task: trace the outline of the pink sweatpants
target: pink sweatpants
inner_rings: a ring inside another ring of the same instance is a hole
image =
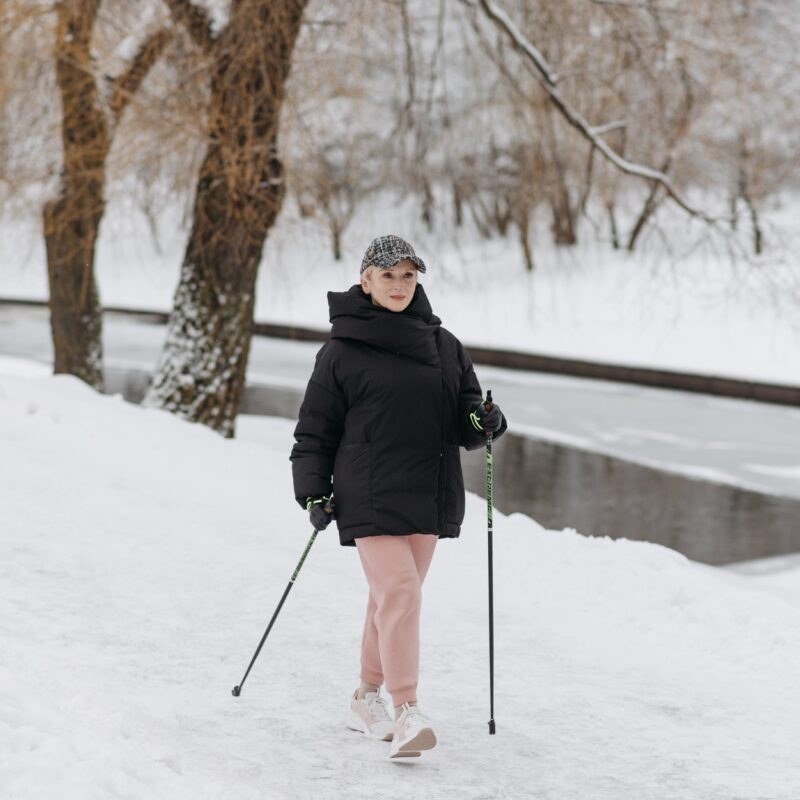
[[[369,587],[369,596],[362,638],[361,657],[361,679],[378,686],[385,682],[386,689],[391,695],[394,707],[416,699],[419,665],[419,625],[421,602],[421,587],[431,562],[439,536],[417,533],[408,535],[379,535],[355,539],[356,544]]]

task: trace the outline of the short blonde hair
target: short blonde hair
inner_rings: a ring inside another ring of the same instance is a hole
[[[366,276],[368,280],[374,270],[378,270],[391,269],[391,267],[383,267],[376,265],[368,265],[360,274],[360,278]],[[419,274],[419,270],[415,264],[411,262],[417,275]],[[404,260],[410,260],[409,258]],[[397,266],[396,264],[392,266]]]

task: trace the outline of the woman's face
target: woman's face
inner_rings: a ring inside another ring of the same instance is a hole
[[[390,268],[369,267],[361,276],[361,284],[363,291],[371,296],[373,303],[395,312],[400,312],[406,309],[413,298],[417,282],[417,268],[411,260],[404,260]]]

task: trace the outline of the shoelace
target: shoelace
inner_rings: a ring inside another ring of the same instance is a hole
[[[410,721],[412,718],[416,718],[418,723],[427,723],[427,718],[422,713],[416,705],[404,705],[403,707],[406,721]]]
[[[367,702],[368,708],[373,718],[377,721],[390,720],[384,698],[378,694],[368,699],[364,697]]]

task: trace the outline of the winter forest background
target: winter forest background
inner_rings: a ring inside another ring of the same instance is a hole
[[[627,539],[574,523],[551,526],[535,513],[495,513],[498,735],[487,737],[485,504],[470,491],[461,541],[438,551],[424,594],[422,701],[440,726],[441,747],[402,771],[342,727],[356,664],[366,594],[357,559],[321,534],[241,699],[229,696],[309,534],[289,481],[293,420],[241,413],[246,382],[264,381],[273,400],[305,386],[318,344],[252,337],[253,321],[328,330],[327,291],[348,289],[372,237],[393,232],[409,240],[430,269],[421,279],[435,311],[468,347],[502,349],[800,388],[800,4],[795,0],[283,0],[0,0],[0,702],[0,798],[402,797],[795,800],[800,796],[800,591],[797,537],[800,501],[798,408],[475,365],[510,419],[495,453],[498,485],[517,476],[519,501],[556,498],[640,528]],[[111,373],[145,368],[144,407],[120,402]],[[113,318],[109,307],[169,312],[166,327]],[[656,520],[684,519],[684,547],[656,540]],[[755,561],[739,545],[781,554]],[[2,301],[41,301],[43,309]]]

